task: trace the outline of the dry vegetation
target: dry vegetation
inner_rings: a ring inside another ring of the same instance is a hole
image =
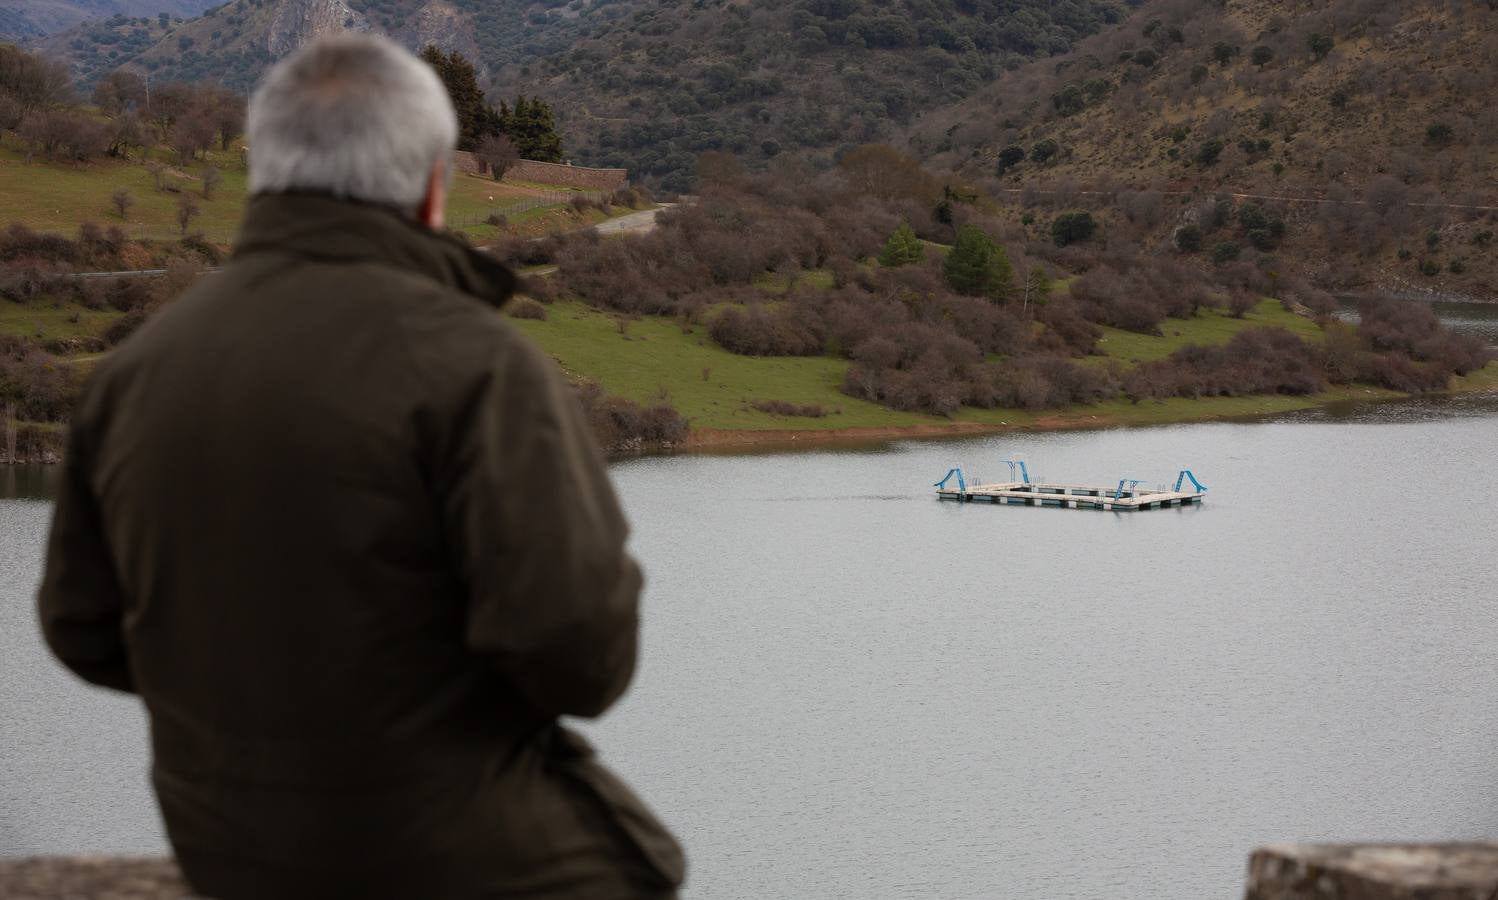
[[[1090,208],[1113,239],[1215,261],[1278,258],[1278,265],[1332,291],[1364,287],[1488,297],[1498,293],[1491,172],[1498,161],[1498,113],[1488,101],[1498,80],[1498,38],[1491,3],[1460,0],[1414,4],[1386,0],[1227,2],[1147,0],[1122,24],[1084,40],[1069,54],[1023,66],[967,100],[926,117],[911,131],[910,145],[936,168],[951,168],[1008,199],[1010,224],[1057,209]]]
[[[1398,313],[1405,305],[1370,307],[1370,332],[1337,341],[1310,341],[1280,329],[1248,329],[1222,347],[1183,347],[1168,358],[1137,366],[1100,357],[1101,325],[1160,336],[1170,320],[1186,320],[1210,308],[1241,316],[1269,294],[1308,315],[1327,317],[1337,306],[1322,290],[1246,261],[1206,268],[1089,238],[1067,244],[1016,239],[995,246],[997,281],[976,290],[959,285],[951,251],[926,253],[895,267],[872,262],[903,221],[915,220],[918,237],[941,244],[968,230],[994,235],[1011,233],[979,196],[929,178],[914,162],[886,149],[869,148],[834,173],[783,165],[763,177],[720,166],[697,202],[664,215],[655,233],[623,241],[578,235],[500,248],[514,261],[558,266],[552,293],[574,297],[621,315],[621,331],[632,316],[670,317],[684,330],[700,328],[731,353],[755,356],[832,356],[848,361],[842,392],[895,409],[950,416],[965,407],[1047,409],[1108,400],[1313,393],[1355,380],[1411,391],[1440,389],[1452,377],[1486,365],[1487,352],[1480,342],[1447,333],[1428,313]],[[767,292],[764,278],[772,272],[777,289]],[[830,273],[831,286],[809,274]]]

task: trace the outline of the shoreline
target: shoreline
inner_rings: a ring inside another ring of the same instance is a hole
[[[1308,409],[1485,395],[1498,396],[1498,364],[1492,366],[1493,371],[1444,391],[1421,394],[1405,394],[1367,389],[1346,389],[1307,397],[1256,395],[1276,408],[1249,412],[1222,410],[1215,400],[1239,400],[1244,398],[1206,398],[1175,401],[1175,409],[1160,410],[1170,405],[1169,400],[1127,405],[1121,413],[1105,405],[1046,412],[1021,423],[957,421],[895,426],[858,426],[829,429],[693,429],[683,444],[607,453],[611,461],[660,454],[809,450],[843,446],[880,445],[903,440],[939,440],[1023,432],[1028,433],[1159,426],[1212,422],[1251,422]],[[11,460],[0,446],[0,470],[23,466],[49,466],[61,463],[61,433],[55,434],[55,447],[48,440],[33,440]]]
[[[1252,422],[1287,413],[1318,408],[1498,394],[1498,383],[1486,378],[1481,382],[1425,394],[1382,393],[1361,398],[1351,392],[1329,393],[1300,398],[1269,396],[1290,401],[1275,409],[1252,413],[1214,411],[1210,407],[1211,398],[1192,401],[1177,413],[1132,416],[1106,412],[1091,412],[1099,407],[1083,407],[1037,415],[1031,422],[1012,424],[959,421],[902,426],[866,426],[835,429],[693,429],[684,445],[665,449],[666,453],[686,453],[765,449],[785,450],[826,448],[839,445],[878,444],[901,440],[948,439],[1020,432],[1048,432],[1158,426],[1212,422]]]

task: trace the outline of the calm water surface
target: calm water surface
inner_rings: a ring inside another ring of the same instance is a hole
[[[808,454],[640,459],[613,469],[635,529],[634,549],[649,571],[642,666],[631,694],[593,730],[610,762],[635,783],[682,836],[693,859],[690,897],[1227,898],[1239,897],[1247,851],[1273,840],[1466,839],[1498,834],[1498,566],[1491,515],[1498,492],[1498,403],[1468,399],[1305,413],[1278,422],[1031,435]],[[134,701],[81,687],[48,660],[38,641],[31,606],[50,507],[43,499],[0,500],[0,852],[160,852],[165,848],[146,783],[143,720]],[[952,464],[997,480],[1014,454],[1050,479],[1166,481],[1187,465],[1212,488],[1205,507],[1131,514],[938,504],[929,488]]]

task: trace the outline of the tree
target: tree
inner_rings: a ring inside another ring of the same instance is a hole
[[[881,265],[887,267],[896,267],[921,261],[924,257],[924,247],[908,223],[904,221],[889,238],[880,253],[878,258]]]
[[[205,200],[211,200],[213,190],[222,182],[222,176],[219,170],[212,166],[204,166],[202,173],[202,193]]]
[[[512,108],[502,103],[499,112],[493,114],[493,125],[497,133],[503,133],[514,142],[522,158],[546,162],[561,162],[563,157],[563,145],[555,124],[552,108],[545,101],[538,97],[528,99],[522,95],[517,96]]]
[[[1080,112],[1086,107],[1086,99],[1079,85],[1071,84],[1052,95],[1051,100],[1056,111],[1063,116],[1069,116]]]
[[[1173,236],[1173,240],[1176,247],[1181,253],[1193,253],[1199,251],[1202,246],[1202,233],[1200,227],[1194,224],[1188,224],[1177,228]]]
[[[1196,161],[1203,166],[1210,166],[1216,163],[1225,146],[1223,140],[1214,138],[1203,142],[1199,147],[1196,156]]]
[[[197,106],[198,98],[196,90],[191,86],[181,82],[167,82],[152,89],[149,96],[148,116],[165,140],[169,128],[179,120],[189,114]]]
[[[1030,152],[1030,158],[1037,163],[1044,163],[1056,156],[1059,151],[1059,146],[1055,140],[1047,138],[1035,143]]]
[[[720,187],[732,185],[742,180],[745,174],[744,167],[737,157],[725,152],[709,150],[699,156],[696,171],[698,185],[702,187]]]
[[[1272,49],[1265,45],[1258,45],[1252,49],[1250,58],[1253,64],[1261,69],[1271,61],[1274,55]]]
[[[1045,305],[1049,298],[1053,286],[1051,277],[1042,265],[1032,265],[1025,279],[1025,305]]]
[[[1052,222],[1051,229],[1052,240],[1058,248],[1089,240],[1096,231],[1096,221],[1090,213],[1085,211],[1071,211],[1060,215]]]
[[[0,94],[8,94],[20,105],[22,113],[43,110],[69,102],[72,97],[72,80],[66,65],[61,62],[30,53],[9,44],[0,44]]]
[[[888,145],[866,144],[847,152],[838,162],[838,166],[852,187],[859,192],[881,200],[908,199],[928,200],[936,194],[935,184],[916,160]]]
[[[128,212],[134,202],[133,197],[126,189],[118,189],[111,195],[111,203],[119,217],[124,221],[127,217]]]
[[[188,228],[193,220],[200,214],[201,210],[196,201],[191,195],[184,192],[179,195],[176,216],[181,235],[186,235]]]
[[[166,174],[164,164],[157,160],[147,160],[143,166],[152,177],[154,186],[156,191],[161,192],[165,191],[166,181]]]
[[[195,112],[177,120],[170,125],[167,132],[167,144],[178,153],[179,165],[186,166],[191,160],[211,147],[217,131],[212,120],[204,112]]]
[[[1319,61],[1325,58],[1334,47],[1334,41],[1332,37],[1313,31],[1307,38],[1307,45],[1315,60]]]
[[[228,151],[234,139],[243,131],[246,112],[246,101],[244,97],[232,91],[221,88],[209,88],[205,90],[202,104],[207,118],[211,122],[219,140],[221,151]]]
[[[1025,150],[1016,144],[1003,148],[998,155],[998,173],[1002,175],[1025,159]]]
[[[1225,66],[1238,56],[1240,49],[1238,46],[1229,44],[1225,42],[1219,42],[1213,45],[1211,52],[1212,58],[1220,65]]]
[[[510,139],[504,135],[488,134],[481,139],[475,155],[484,165],[496,181],[502,180],[506,173],[520,157],[518,150]]]
[[[109,143],[107,153],[112,157],[123,159],[128,158],[129,147],[143,144],[143,130],[139,120],[135,113],[131,111],[117,116],[107,124]]]
[[[1451,126],[1442,122],[1435,122],[1427,126],[1425,133],[1426,142],[1435,147],[1447,147],[1452,141],[1454,132]]]
[[[98,82],[93,93],[93,101],[106,115],[116,116],[143,106],[146,92],[145,83],[142,77],[132,72],[117,70],[107,74]]]
[[[459,128],[458,148],[467,151],[475,151],[483,135],[493,131],[482,91],[479,87],[473,65],[458,52],[445,53],[430,43],[421,53],[421,59],[432,66],[444,84],[456,112]]]
[[[943,270],[947,282],[957,292],[972,296],[981,296],[1001,302],[1009,297],[1012,290],[1012,268],[1005,251],[980,229],[970,224],[959,227],[954,245],[945,260]]]

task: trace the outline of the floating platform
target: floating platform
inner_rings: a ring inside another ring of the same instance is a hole
[[[1137,511],[1202,504],[1207,490],[1189,470],[1180,470],[1173,489],[1140,489],[1141,480],[1123,479],[1114,487],[1059,483],[1031,482],[1023,463],[1007,462],[1011,465],[1011,474],[1021,475],[1020,480],[996,483],[967,485],[961,470],[954,468],[936,486],[938,499],[960,502],[983,502],[1004,505],[1043,506],[1111,511]],[[956,487],[948,487],[955,477]]]

